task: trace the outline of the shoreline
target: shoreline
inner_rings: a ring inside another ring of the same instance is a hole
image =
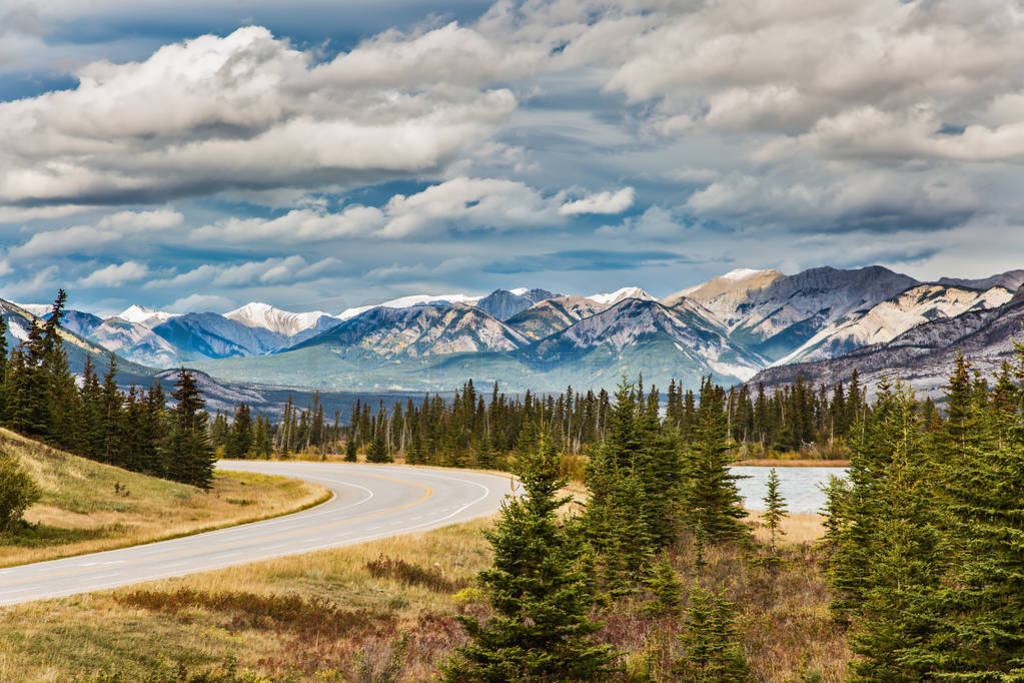
[[[849,467],[850,463],[849,459],[777,459],[763,458],[761,459],[749,459],[733,462],[731,466],[754,467]]]

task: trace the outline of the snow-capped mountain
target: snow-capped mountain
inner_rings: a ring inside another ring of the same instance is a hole
[[[271,331],[286,337],[293,337],[304,331],[314,328],[320,325],[325,329],[330,326],[338,324],[339,319],[323,311],[315,311],[295,313],[276,308],[267,303],[259,302],[252,302],[224,314],[224,317],[233,320],[249,327],[260,328]],[[322,318],[328,319],[321,323]]]
[[[711,311],[733,311],[748,297],[750,292],[762,289],[777,280],[786,277],[777,270],[759,270],[747,268],[735,269],[701,284],[683,289],[660,300],[664,304],[672,307],[684,298],[690,298],[700,302]]]
[[[935,284],[926,284],[913,287],[866,310],[854,311],[827,325],[796,350],[775,363],[785,364],[834,358],[862,347],[891,341],[902,333],[931,321],[955,317],[971,310],[982,310],[999,307],[1008,302],[1013,296],[1012,292],[1000,286],[979,290]]]
[[[62,322],[63,328],[85,338],[90,338],[94,330],[104,323],[101,317],[86,312],[75,310],[66,310]]]
[[[294,347],[298,349],[324,345],[361,349],[374,354],[389,357],[407,356],[416,357],[457,353],[510,351],[528,343],[527,338],[479,308],[461,303],[447,304],[424,304],[404,308],[376,307]]]
[[[506,320],[506,324],[529,338],[538,340],[565,329],[578,321],[593,315],[608,307],[591,299],[580,296],[561,296],[547,299],[539,302]]]
[[[783,276],[775,271],[759,271],[739,270],[667,298],[667,304],[680,297],[694,299],[702,304],[727,326],[733,341],[773,361],[784,357],[799,348],[822,329],[852,311],[869,308],[917,284],[915,279],[878,266],[852,270],[841,270],[829,267],[810,269],[792,276]]]
[[[52,304],[28,303],[17,303],[11,302],[17,307],[32,314],[33,316],[40,317],[44,316],[52,310]]]
[[[123,319],[117,316],[104,320],[86,335],[88,339],[121,356],[138,363],[156,368],[171,367],[184,360],[184,356],[178,348],[142,324]]]
[[[628,369],[641,367],[645,377],[654,382],[666,382],[672,376],[693,380],[711,372],[725,382],[749,379],[765,364],[763,359],[732,343],[718,321],[705,315],[706,311],[698,304],[687,301],[672,309],[652,300],[628,297],[587,318],[582,319],[564,330],[540,341],[533,350],[538,359],[545,363],[569,361],[589,366],[591,371],[606,376],[612,374],[636,374],[637,370]]]
[[[982,329],[988,322],[1023,305],[1009,287],[1024,283],[1024,269],[972,280],[947,278],[928,285],[878,266],[853,270],[817,268],[788,276],[774,270],[737,269],[659,300],[635,286],[589,296],[555,295],[544,289],[498,289],[483,298],[464,294],[406,296],[332,316],[318,310],[298,314],[256,301],[226,313],[172,314],[135,305],[107,320],[82,311],[68,311],[64,322],[78,358],[114,351],[123,358],[152,367],[198,366],[219,379],[334,388],[442,390],[471,378],[542,390],[612,387],[624,373],[663,387],[673,377],[696,389],[701,375],[712,374],[720,382],[744,381],[753,374],[775,381],[797,366],[827,378],[856,366],[875,373],[890,367],[935,379],[937,371],[916,368],[914,359],[927,357],[933,365],[946,360],[946,349],[958,339],[1002,359],[1016,329],[1004,324],[995,337]],[[34,313],[12,304],[3,304],[10,345],[27,336]],[[50,305],[29,306],[45,316]]]
[[[1024,323],[1024,290],[1018,290],[1010,301],[1000,307],[970,310],[955,317],[932,321],[915,327],[887,342],[861,348],[837,358],[812,362],[775,366],[762,371],[751,380],[751,385],[762,381],[767,387],[792,383],[799,372],[809,381],[829,385],[848,381],[853,370],[857,370],[863,382],[870,386],[882,377],[897,378],[909,384],[919,398],[941,396],[957,353],[962,352],[983,375],[992,377],[1004,362],[1014,360],[1014,340],[1021,340]]]
[[[248,326],[215,313],[191,313],[171,318],[151,328],[154,333],[176,347],[183,358],[220,358],[236,356],[253,356],[266,355],[287,345],[288,338],[275,332],[261,328]]]
[[[518,288],[511,290],[498,289],[477,301],[475,305],[497,319],[506,320],[537,303],[558,296],[553,293],[542,289],[534,289]]]
[[[379,303],[348,308],[336,316],[342,320],[347,320],[378,307],[398,309],[427,304],[447,303],[452,304],[457,303],[474,305],[482,297],[462,294],[443,294],[435,295],[419,294],[405,296]]]
[[[87,358],[91,358],[93,365],[102,366],[111,352],[108,348],[94,342],[67,326],[60,331],[70,370],[74,373],[81,374]],[[33,323],[41,323],[40,318],[51,310],[51,306],[47,304],[41,316],[26,310],[23,306],[0,299],[0,314],[4,319],[8,328],[5,337],[9,350],[27,339]],[[121,357],[118,361],[118,380],[126,385],[133,382],[139,385],[148,385],[152,372],[148,369]],[[91,320],[99,318],[80,311],[67,311],[75,326],[83,323],[88,327]]]
[[[151,328],[176,316],[176,314],[152,309],[138,305],[131,305],[116,316],[116,317]]]
[[[644,300],[656,300],[654,297],[639,287],[631,286],[626,286],[612,292],[592,294],[584,297],[602,305],[609,306],[629,298],[634,298]]]

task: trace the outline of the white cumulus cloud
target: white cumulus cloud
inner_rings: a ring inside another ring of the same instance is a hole
[[[139,281],[149,275],[149,269],[147,265],[132,261],[127,261],[120,264],[113,264],[97,270],[76,282],[79,287],[117,287],[127,283]]]
[[[635,198],[635,190],[630,186],[614,192],[606,191],[579,200],[568,202],[559,207],[559,213],[563,215],[594,214],[616,214],[624,212],[634,204]]]

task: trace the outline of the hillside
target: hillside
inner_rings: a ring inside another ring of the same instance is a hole
[[[131,472],[62,452],[4,429],[0,429],[0,449],[15,456],[43,492],[41,500],[27,511],[25,518],[30,525],[14,536],[0,534],[0,567],[92,552],[184,535],[288,513],[323,500],[327,492],[319,486],[286,478],[230,472],[217,472],[212,490],[205,492],[191,486]]]

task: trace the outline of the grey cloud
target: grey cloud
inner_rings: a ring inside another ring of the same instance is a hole
[[[634,270],[653,265],[690,264],[698,262],[676,252],[657,250],[643,250],[633,251],[623,250],[581,249],[531,255],[524,255],[509,259],[491,262],[483,267],[484,272],[503,274],[528,273],[551,271],[601,271]]]

